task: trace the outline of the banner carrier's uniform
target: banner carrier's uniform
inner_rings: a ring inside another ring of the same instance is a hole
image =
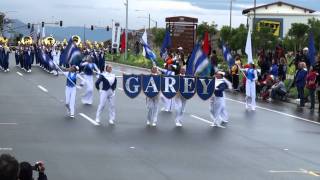
[[[250,109],[248,108],[252,107],[250,108],[254,111],[256,107],[256,82],[258,79],[257,71],[255,69],[251,68],[247,69],[246,70],[246,100],[246,109]],[[249,97],[251,101],[249,103]]]
[[[96,122],[99,123],[100,123],[100,116],[107,102],[109,103],[109,122],[110,124],[114,124],[115,116],[115,91],[117,84],[117,80],[115,75],[111,73],[106,72],[101,74],[100,73],[99,79],[96,81],[95,86],[97,89],[98,90],[100,89],[99,86],[102,81],[103,85],[103,86],[101,90],[100,91],[100,102],[97,110],[96,117]]]
[[[146,97],[146,104],[148,112],[147,115],[147,125],[150,125],[151,122],[153,124],[151,125],[155,127],[158,119],[159,106],[160,100],[160,96],[158,93],[158,95],[152,98]],[[159,75],[156,73],[152,73],[152,75]]]
[[[84,67],[84,77],[85,81],[84,81],[80,84],[85,84],[86,86],[86,91],[84,95],[82,97],[82,102],[83,104],[87,104],[91,105],[93,101],[93,74],[95,69],[99,74],[100,72],[101,71],[97,68],[96,64],[88,62],[85,62],[80,65]]]
[[[161,95],[161,98],[164,104],[164,107],[161,109],[162,111],[171,112],[174,107],[172,106],[174,106],[173,101],[173,99],[169,99],[167,98],[163,95]],[[169,70],[158,68],[164,75],[169,76],[174,76],[175,74],[174,72]]]
[[[228,122],[228,115],[226,110],[226,106],[224,96],[224,90],[230,88],[231,90],[232,85],[230,82],[223,78],[221,79],[217,79],[216,77],[215,82],[215,88],[214,95],[211,99],[210,102],[210,115],[213,121],[213,122],[211,126],[217,126],[223,128],[225,127],[221,125],[223,122],[226,123]]]
[[[175,121],[177,127],[181,127],[182,125],[182,118],[185,111],[186,103],[187,100],[180,94],[180,92],[178,92],[178,93],[174,98],[174,105],[176,110],[176,114]],[[180,76],[185,76],[185,74],[180,74]]]

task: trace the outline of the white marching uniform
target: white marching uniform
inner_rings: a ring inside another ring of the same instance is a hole
[[[115,119],[115,114],[116,116],[115,109],[115,91],[117,83],[117,80],[115,75],[111,73],[106,72],[101,74],[100,74],[99,78],[96,82],[95,85],[98,90],[100,89],[99,86],[101,82],[103,82],[103,86],[101,90],[100,91],[100,101],[96,114],[96,122],[99,123],[100,123],[100,117],[105,107],[106,103],[107,103],[110,105],[108,106],[109,110],[109,123],[112,124]]]
[[[161,99],[163,103],[164,107],[162,109],[163,111],[170,112],[174,109],[174,105],[173,98],[171,99],[166,98],[162,93],[161,95]],[[162,73],[168,76],[173,76],[176,74],[172,71],[171,71],[164,69],[158,68]]]
[[[158,119],[156,118],[158,118],[159,106],[160,98],[159,100],[159,95],[156,95],[158,96],[152,98],[146,97],[146,104],[148,112],[147,115],[147,124],[154,123],[152,124],[156,124]]]
[[[182,118],[185,111],[186,104],[187,100],[183,97],[182,98],[181,94],[177,94],[174,99],[174,106],[176,110],[176,114],[175,121],[176,123],[180,123],[181,125],[182,121]]]
[[[76,90],[76,82],[77,78],[83,79],[82,78],[82,77],[76,74],[78,73],[75,72],[69,72],[64,74],[67,76],[67,79],[65,93],[65,97],[66,97],[65,101],[66,107],[70,116],[70,117],[74,117],[75,112],[75,108]]]
[[[55,65],[58,65],[60,61],[60,57],[61,53],[58,49],[58,51],[54,50],[52,52],[53,61]]]
[[[92,63],[91,63],[86,62],[81,65],[84,66],[84,78],[85,80],[80,84],[84,84],[86,86],[86,90],[84,94],[81,99],[83,104],[87,104],[91,105],[93,102],[93,73],[95,69],[96,71],[96,72],[100,73],[100,70],[97,68],[96,64]]]
[[[229,88],[230,90],[232,86],[232,85],[230,82],[223,78],[224,79],[217,79],[216,77],[215,84],[215,90],[214,95],[210,100],[210,117],[211,117],[213,121],[212,126],[224,127],[221,125],[224,121],[224,123],[227,123],[229,118],[226,108],[226,105],[224,95],[224,90]]]
[[[246,70],[246,100],[246,109],[249,109],[251,107],[252,110],[255,110],[256,106],[256,82],[258,79],[257,71],[254,69],[250,68]]]

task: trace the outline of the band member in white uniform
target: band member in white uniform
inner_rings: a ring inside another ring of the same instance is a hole
[[[146,104],[148,112],[147,115],[147,124],[148,126],[152,124],[155,128],[157,122],[159,107],[160,100],[160,96],[158,93],[158,95],[152,98],[146,97]],[[158,72],[157,67],[153,66],[155,67],[152,67],[151,72],[152,75],[159,75]]]
[[[254,64],[250,64],[250,67],[247,69],[246,70],[246,105],[246,109],[250,109],[254,111],[256,107],[256,82],[258,79],[257,70],[256,72]]]
[[[81,65],[83,68],[84,73],[84,77],[85,81],[84,81],[80,84],[85,84],[86,88],[86,92],[85,93],[82,97],[82,103],[85,104],[91,105],[93,101],[93,74],[95,70],[99,75],[100,71],[97,67],[96,64],[93,63],[92,60],[91,56],[86,56],[86,62],[82,63]]]
[[[106,72],[100,74],[99,79],[96,81],[95,86],[99,91],[100,89],[100,102],[97,110],[96,117],[96,121],[99,125],[100,123],[100,116],[107,102],[109,103],[109,124],[113,125],[114,124],[115,116],[115,92],[117,84],[117,80],[115,74],[112,74],[112,67],[111,65],[107,65],[106,68]],[[102,81],[103,85],[101,91],[99,86]]]
[[[173,99],[169,99],[162,95],[161,97],[162,103],[163,101],[164,107],[160,110],[162,111],[171,112],[174,108]],[[169,76],[174,76],[175,74],[172,68],[172,64],[168,65],[168,69],[163,69],[158,67],[158,70],[162,72],[162,74]]]
[[[74,118],[75,110],[75,105],[76,91],[77,85],[76,87],[77,78],[83,79],[81,76],[76,73],[79,68],[76,66],[72,66],[68,69],[66,70],[70,71],[65,73],[65,74],[67,77],[65,93],[66,97],[66,102],[65,100],[66,107],[68,111],[68,115],[72,118]]]
[[[214,95],[210,100],[210,115],[213,121],[211,125],[213,127],[218,126],[216,127],[225,128],[222,124],[223,123],[227,123],[228,121],[228,114],[226,108],[224,96],[224,90],[226,89],[230,89],[233,87],[232,86],[231,82],[230,82],[224,78],[223,79],[224,73],[225,72],[218,71],[215,76],[215,88]]]
[[[178,94],[174,97],[174,101],[176,112],[175,122],[177,127],[182,127],[182,118],[185,111],[186,101],[187,101],[180,93],[179,91]],[[185,76],[186,71],[184,67],[183,66],[180,70],[180,76]]]

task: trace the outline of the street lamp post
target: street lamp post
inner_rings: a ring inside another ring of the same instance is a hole
[[[126,8],[126,22],[125,37],[125,60],[127,60],[128,54],[128,5],[129,7],[128,1],[130,0],[126,0],[126,4],[125,2]]]

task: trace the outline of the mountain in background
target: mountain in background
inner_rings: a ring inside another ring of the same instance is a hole
[[[45,26],[45,34],[46,36],[53,35],[53,37],[57,40],[62,41],[64,38],[68,39],[73,35],[79,35],[82,40],[84,40],[84,27],[69,27],[49,26]],[[85,34],[86,40],[97,41],[102,42],[100,41],[105,41],[111,39],[112,35],[112,31],[111,27],[109,31],[108,32],[105,28],[95,29],[92,32],[90,28],[85,28]],[[27,24],[24,23],[19,20],[15,19],[11,19],[11,26],[18,34],[20,33],[24,35],[24,36],[29,35],[30,35],[30,29],[27,28]],[[7,37],[11,36],[7,33],[3,34]],[[37,32],[37,24],[35,27],[35,31]],[[40,26],[40,32],[42,32],[42,28]]]

